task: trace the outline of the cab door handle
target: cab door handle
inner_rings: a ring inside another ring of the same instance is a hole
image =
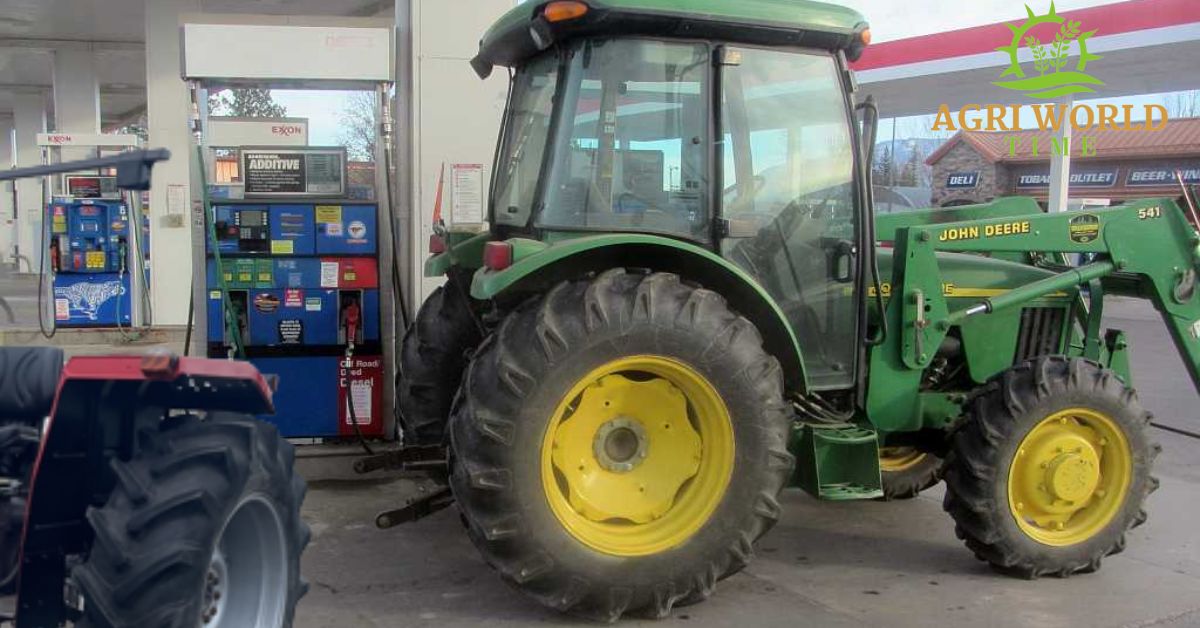
[[[832,272],[834,280],[841,283],[850,283],[854,281],[858,251],[856,246],[850,240],[840,240],[835,244],[832,260]]]

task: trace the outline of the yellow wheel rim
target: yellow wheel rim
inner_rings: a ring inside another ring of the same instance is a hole
[[[640,556],[658,553],[682,544],[701,528],[718,506],[729,484],[734,464],[734,438],[729,411],[713,385],[693,368],[670,358],[643,355],[617,359],[591,371],[574,385],[558,405],[544,437],[541,459],[542,485],[553,513],[573,538],[598,551],[617,556]]]
[[[1022,531],[1032,539],[1050,546],[1069,546],[1088,540],[1105,528],[1117,514],[1125,501],[1132,480],[1132,452],[1123,431],[1110,417],[1097,411],[1083,408],[1070,408],[1051,415],[1036,425],[1023,439],[1014,456],[1008,475],[1008,495],[1010,511]]]
[[[880,471],[885,472],[901,472],[917,466],[926,459],[927,454],[911,447],[892,446],[894,447],[880,447]]]

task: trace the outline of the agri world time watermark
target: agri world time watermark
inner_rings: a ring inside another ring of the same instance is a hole
[[[995,49],[1008,56],[1009,64],[993,85],[1015,91],[1035,100],[1065,100],[1079,94],[1094,93],[1106,83],[1087,71],[1103,56],[1089,52],[1088,43],[1098,30],[1083,31],[1084,24],[1059,16],[1052,1],[1048,13],[1039,16],[1026,4],[1027,18],[1022,24],[1007,24],[1012,33],[1011,41]],[[1081,155],[1087,157],[1097,155],[1094,136],[1087,133],[1099,129],[1130,132],[1151,132],[1165,129],[1168,118],[1166,108],[1155,103],[1142,106],[1101,104],[1073,104],[1068,102],[1027,104],[1038,129],[1054,133],[1049,146],[1040,145],[1036,137],[1023,140],[1018,135],[1006,138],[1010,156],[1030,154],[1035,157],[1052,154],[1064,155],[1070,153],[1072,139],[1061,140],[1055,136],[1069,124]],[[954,113],[943,103],[936,114],[933,131],[1017,131],[1023,129],[1023,104],[967,104]],[[1029,60],[1021,64],[1021,50],[1028,50]],[[1141,109],[1142,121],[1134,122],[1135,112]]]

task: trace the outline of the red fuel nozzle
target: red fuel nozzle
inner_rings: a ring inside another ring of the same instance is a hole
[[[352,301],[344,308],[344,325],[346,329],[346,342],[348,346],[352,346],[357,335],[357,330],[359,326],[361,317],[361,311],[357,301]]]

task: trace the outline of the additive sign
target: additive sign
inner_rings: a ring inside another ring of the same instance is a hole
[[[343,196],[345,189],[346,154],[344,148],[256,149],[241,150],[241,172],[244,184],[244,197],[320,197]]]

